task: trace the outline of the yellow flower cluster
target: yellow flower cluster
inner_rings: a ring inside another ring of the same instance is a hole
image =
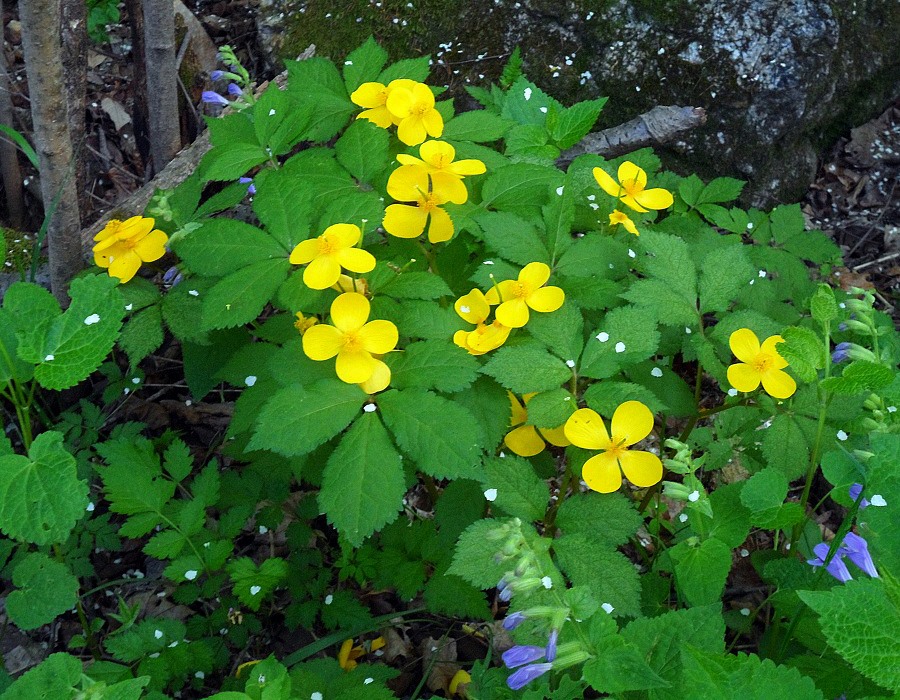
[[[538,454],[544,450],[547,442],[558,447],[564,447],[572,444],[564,432],[564,425],[549,429],[545,428],[539,429],[532,425],[526,425],[528,417],[527,404],[538,392],[527,393],[522,396],[524,406],[511,392],[507,392],[511,406],[511,414],[510,427],[514,429],[504,436],[504,443],[511,451],[520,456],[530,457]]]
[[[383,226],[389,234],[402,238],[417,238],[427,229],[429,242],[434,243],[444,242],[453,237],[454,226],[450,216],[441,207],[448,202],[459,204],[465,203],[468,198],[468,192],[462,180],[467,176],[481,174],[486,171],[484,162],[474,159],[455,160],[455,148],[444,142],[431,140],[422,144],[419,150],[419,158],[406,154],[397,155],[397,159],[402,165],[391,174],[387,184],[387,193],[399,203],[390,205],[386,209]]]
[[[427,85],[408,79],[396,79],[386,85],[376,82],[363,83],[349,96],[352,102],[365,108],[356,118],[367,119],[378,126],[386,129],[393,125],[398,127],[397,135],[402,142],[410,146],[421,144],[428,136],[439,137],[443,134],[443,119],[435,107],[434,95]]]
[[[485,294],[476,288],[456,301],[454,307],[458,315],[466,321],[477,326],[473,331],[456,331],[453,342],[474,355],[480,355],[500,347],[507,339],[512,329],[526,326],[530,315],[529,309],[544,313],[554,312],[561,307],[565,298],[563,290],[554,286],[545,286],[550,276],[550,267],[543,263],[531,262],[520,271],[517,280],[506,280],[499,283]],[[492,306],[497,306],[494,322],[486,323]]]
[[[651,210],[660,210],[669,208],[674,202],[673,195],[667,190],[660,188],[646,189],[647,176],[644,170],[630,161],[625,161],[619,167],[617,173],[618,182],[599,167],[593,169],[593,174],[599,186],[608,194],[635,211],[645,213]],[[622,211],[616,210],[609,215],[609,226],[622,225],[627,231],[635,235],[640,234],[633,220]]]
[[[144,262],[152,262],[161,258],[166,252],[165,247],[168,237],[163,231],[154,229],[155,219],[136,216],[123,221],[111,220],[94,238],[95,244],[93,248],[95,265],[108,269],[109,276],[118,278],[123,284],[132,279]]]
[[[739,362],[728,366],[727,377],[733,388],[741,392],[750,392],[755,390],[762,384],[764,390],[775,399],[786,399],[795,393],[797,386],[795,380],[783,371],[789,363],[777,352],[776,345],[785,341],[780,335],[770,336],[761,345],[753,330],[742,328],[732,333],[729,340],[730,348]]]

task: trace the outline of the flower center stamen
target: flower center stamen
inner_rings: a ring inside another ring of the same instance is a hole
[[[343,335],[342,345],[343,349],[348,352],[356,352],[363,349],[363,343],[356,332],[348,332]]]
[[[769,355],[764,353],[761,353],[755,357],[752,363],[752,367],[759,373],[762,374],[768,371],[773,366],[774,358]]]

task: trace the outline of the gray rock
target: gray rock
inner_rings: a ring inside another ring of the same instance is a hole
[[[441,0],[354,0],[340,4],[318,0],[261,0],[259,20],[263,43],[273,57],[292,57],[310,43],[317,44],[317,55],[339,59],[373,33],[396,59],[427,53],[435,58],[434,81],[449,85],[456,97],[464,96],[463,86],[495,81],[514,46],[521,46],[528,77],[565,103],[605,95],[611,98],[596,128],[613,126],[663,103],[705,108],[708,122],[663,152],[667,165],[681,172],[695,171],[707,178],[725,174],[750,180],[746,198],[758,206],[799,198],[813,178],[818,153],[841,133],[877,114],[900,90],[900,2],[893,0],[612,0],[603,3],[587,0],[459,0],[451,4]]]

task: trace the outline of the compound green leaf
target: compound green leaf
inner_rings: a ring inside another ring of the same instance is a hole
[[[682,595],[689,605],[696,607],[712,604],[720,600],[732,562],[731,550],[725,543],[715,538],[710,538],[693,547],[687,542],[682,542],[669,550],[675,564],[676,580]]]
[[[348,54],[343,66],[343,76],[348,93],[353,93],[362,83],[375,81],[388,59],[388,53],[370,36],[363,45]]]
[[[524,459],[514,456],[488,458],[484,464],[485,473],[483,484],[485,488],[496,493],[493,504],[510,515],[529,521],[541,520],[548,506],[549,490],[546,483],[537,476],[531,463]]]
[[[644,361],[654,354],[658,348],[660,336],[655,315],[647,310],[634,307],[619,307],[609,312],[599,327],[590,336],[582,356],[580,368],[582,375],[593,378],[602,379],[612,376],[625,366]]]
[[[255,320],[286,278],[291,266],[286,258],[259,261],[225,277],[213,286],[203,299],[201,322],[204,329],[209,330],[240,326]]]
[[[28,456],[8,455],[0,458],[0,528],[8,537],[40,545],[63,542],[67,539],[72,529],[84,513],[88,503],[88,490],[85,482],[77,478],[76,460],[64,447],[62,433],[51,431],[39,435],[31,445]]]
[[[215,218],[206,222],[175,245],[176,251],[189,270],[203,276],[226,276],[254,263],[279,258],[287,258],[288,250],[270,235],[258,228],[238,220],[223,218]]]
[[[509,212],[489,212],[477,216],[476,220],[482,229],[482,235],[488,249],[513,262],[524,266],[531,262],[550,263],[550,256],[535,227],[523,218]]]
[[[495,557],[503,546],[503,535],[499,534],[503,525],[502,521],[491,519],[483,519],[472,524],[462,533],[456,546],[453,562],[447,573],[459,576],[481,590],[495,587],[508,568],[508,563],[497,563]]]
[[[446,123],[442,138],[449,140],[467,141],[481,143],[495,141],[503,137],[511,125],[507,120],[495,114],[482,110],[474,110],[457,115]]]
[[[717,248],[709,253],[704,259],[699,281],[700,310],[702,313],[727,311],[736,298],[738,292],[758,275],[747,257],[743,244]]]
[[[612,549],[623,544],[636,533],[643,521],[632,502],[619,493],[601,494],[600,493],[573,494],[562,503],[557,514],[556,524],[564,534],[582,534],[598,548]]]
[[[401,457],[392,444],[389,434],[375,413],[367,413],[360,416],[344,435],[325,466],[319,498],[319,505],[331,524],[355,547],[361,545],[364,539],[396,518],[401,508],[406,487]]]
[[[262,146],[256,144],[233,142],[214,146],[204,155],[198,167],[198,171],[204,181],[213,181],[236,180],[244,175],[252,168],[263,163],[269,159],[269,155]]]
[[[499,349],[482,369],[483,373],[493,377],[504,387],[518,394],[555,389],[572,377],[572,370],[562,361],[542,348],[532,345],[507,346]]]
[[[254,611],[258,611],[261,604],[288,575],[288,566],[284,559],[277,557],[265,559],[258,567],[250,557],[242,557],[230,562],[226,567],[233,585],[233,592],[245,606]]]
[[[588,586],[596,599],[602,603],[608,603],[613,606],[615,615],[634,616],[640,615],[640,584],[638,574],[633,565],[624,555],[617,551],[598,547],[596,543],[582,534],[570,534],[559,538],[553,541],[553,547],[561,567],[575,586]]]
[[[51,655],[39,665],[29,670],[12,684],[0,697],[4,700],[58,700],[72,697],[83,675],[83,665],[80,659],[65,653],[56,653]]]
[[[455,392],[469,387],[477,377],[479,365],[474,357],[461,348],[446,341],[434,340],[428,340],[407,345],[402,352],[391,353],[384,359],[392,371],[391,386],[400,389],[410,388],[431,389],[444,392]]]
[[[388,132],[365,119],[357,119],[346,130],[334,145],[337,160],[343,166],[360,182],[369,183],[384,171],[388,164],[388,156],[389,136]]]

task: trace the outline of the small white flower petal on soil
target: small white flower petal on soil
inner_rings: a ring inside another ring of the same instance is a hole
[[[652,368],[650,374],[654,377],[659,378],[663,376],[663,372],[661,368],[657,367],[653,367],[655,368]]]
[[[250,375],[245,378],[245,384],[249,387],[250,387],[254,386],[258,378],[254,375]]]
[[[496,500],[499,491],[495,488],[490,488],[484,491],[484,496],[487,501],[492,502]]]
[[[601,607],[607,614],[611,614],[614,610],[615,609],[611,604],[607,603],[602,603]]]
[[[609,339],[609,334],[605,332],[601,332],[596,335],[596,339],[601,342],[607,342]]]
[[[884,497],[880,494],[874,494],[870,500],[870,505],[878,507],[883,507],[888,505]]]
[[[626,348],[626,347],[625,343],[620,341],[615,346],[615,352],[617,353],[621,353],[625,352]]]
[[[261,587],[257,585],[255,585],[250,587],[250,593],[253,597],[254,596],[258,595],[261,591]]]
[[[189,581],[193,581],[197,576],[199,571],[195,570],[189,570],[184,573],[184,578]]]
[[[93,325],[100,322],[100,316],[95,313],[90,315],[84,319],[84,325]]]

